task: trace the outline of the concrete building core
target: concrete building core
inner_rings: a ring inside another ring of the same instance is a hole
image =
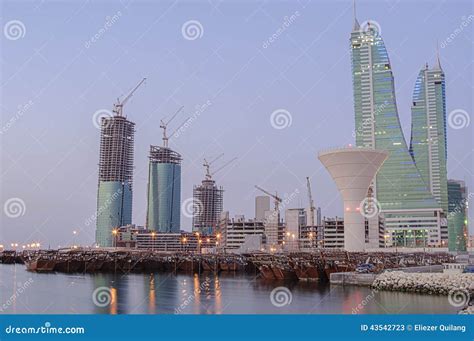
[[[367,198],[369,187],[381,166],[388,157],[388,152],[386,151],[367,148],[341,148],[329,151],[320,152],[318,158],[328,171],[335,182],[342,197],[344,204],[344,225],[345,229],[344,248],[348,251],[363,251],[365,248],[365,220],[368,215],[363,215],[360,210],[361,204]]]

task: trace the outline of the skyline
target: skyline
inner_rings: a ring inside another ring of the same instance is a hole
[[[177,138],[171,139],[170,147],[183,155],[182,201],[192,197],[192,186],[199,184],[204,177],[205,171],[201,165],[203,157],[216,155],[223,151],[229,156],[235,155],[239,157],[237,162],[216,177],[216,184],[224,187],[224,210],[229,210],[231,215],[238,214],[252,216],[254,203],[253,197],[258,195],[253,188],[253,184],[258,184],[272,191],[277,190],[280,194],[291,193],[297,188],[300,197],[290,204],[291,207],[306,207],[305,176],[311,176],[316,205],[321,207],[325,216],[342,215],[342,202],[334,185],[316,158],[317,152],[330,146],[347,144],[355,142],[352,134],[354,130],[353,107],[350,72],[349,37],[352,24],[352,3],[333,3],[331,8],[338,8],[342,13],[335,29],[323,34],[320,39],[327,43],[334,43],[329,47],[345,51],[340,55],[324,51],[320,54],[320,48],[302,55],[291,70],[296,71],[297,77],[292,73],[278,77],[276,81],[280,85],[275,89],[274,85],[263,90],[259,98],[252,94],[251,80],[255,82],[264,75],[270,78],[275,75],[268,75],[269,70],[259,68],[261,62],[268,67],[278,69],[277,64],[285,63],[278,54],[284,46],[296,44],[294,39],[307,38],[306,29],[318,26],[316,20],[311,20],[312,15],[318,15],[318,6],[324,6],[328,4],[316,2],[302,8],[301,4],[279,4],[261,9],[255,15],[267,16],[263,12],[269,11],[273,14],[282,12],[289,17],[298,10],[300,15],[294,15],[294,19],[284,33],[266,48],[262,46],[256,51],[252,49],[250,58],[244,54],[229,72],[224,75],[228,80],[217,80],[219,72],[223,72],[221,67],[226,66],[226,59],[234,62],[232,53],[240,50],[229,47],[234,41],[228,41],[216,52],[211,45],[217,43],[211,39],[222,34],[205,28],[212,25],[201,19],[203,30],[202,37],[192,41],[182,38],[181,25],[188,21],[182,18],[171,20],[174,28],[173,38],[182,39],[176,43],[178,51],[172,52],[167,58],[174,54],[179,56],[171,64],[182,58],[189,52],[198,52],[199,57],[211,52],[214,64],[204,66],[219,69],[214,73],[197,73],[201,82],[213,89],[217,88],[217,96],[212,97],[212,91],[208,92],[208,96],[195,95],[197,86],[195,80],[183,85],[186,89],[173,96],[171,100],[159,105],[156,113],[148,115],[158,97],[161,103],[160,94],[156,95],[158,88],[169,88],[152,79],[161,79],[145,72],[147,66],[141,63],[138,68],[143,75],[133,72],[123,77],[117,77],[107,86],[96,87],[97,93],[86,92],[85,98],[66,106],[70,113],[66,118],[73,119],[71,123],[58,121],[61,117],[61,112],[54,113],[54,121],[49,123],[65,133],[61,140],[68,141],[65,150],[59,150],[58,157],[53,157],[51,161],[58,166],[51,172],[46,165],[44,172],[39,172],[39,180],[47,180],[46,184],[40,183],[35,190],[46,194],[47,199],[50,195],[48,189],[54,188],[51,195],[57,194],[66,199],[64,205],[53,207],[35,196],[32,198],[27,190],[28,183],[22,183],[13,168],[21,174],[26,172],[25,177],[32,182],[36,179],[29,174],[30,168],[15,164],[11,167],[2,167],[2,202],[14,197],[23,198],[26,206],[26,212],[24,216],[14,219],[2,216],[2,226],[11,226],[19,229],[36,220],[46,222],[47,229],[38,232],[48,238],[43,237],[39,240],[53,240],[60,236],[67,241],[72,239],[72,230],[82,227],[93,234],[96,225],[84,226],[84,221],[95,212],[95,198],[96,190],[92,189],[96,186],[99,132],[91,123],[92,114],[102,109],[111,110],[112,103],[117,96],[125,92],[142,76],[148,77],[148,84],[129,104],[124,113],[129,119],[137,123],[135,154],[134,201],[133,222],[144,226],[146,207],[146,180],[148,165],[146,161],[148,151],[147,145],[160,143],[159,119],[170,114],[177,105],[185,105],[185,113],[178,120],[182,120],[190,114],[197,117]],[[395,45],[393,35],[395,31],[403,29],[399,26],[390,28],[391,19],[380,15],[375,18],[382,28],[389,55],[396,60],[391,60],[394,71],[397,102],[402,122],[406,143],[409,136],[411,119],[410,110],[411,94],[420,66],[424,64],[425,60],[414,62],[413,51],[403,46],[412,42],[408,38],[395,53],[391,47]],[[34,160],[46,155],[36,155],[37,148],[49,150],[56,146],[58,136],[50,133],[39,137],[32,133],[32,137],[40,140],[37,146],[15,146],[18,136],[26,132],[37,132],[35,124],[39,124],[31,116],[43,113],[40,109],[50,108],[51,100],[43,104],[43,94],[23,116],[2,135],[2,165],[11,160],[12,155],[3,152],[13,151]],[[447,82],[447,114],[459,108],[471,114],[473,101],[469,102],[469,94],[472,90],[472,81],[468,82],[461,75],[461,81],[455,76],[458,66],[451,64],[453,60],[467,60],[467,56],[462,55],[463,48],[459,49],[460,42],[472,37],[472,26],[463,33],[469,38],[462,36],[457,37],[452,44],[441,50],[441,62],[445,70]],[[463,129],[452,129],[448,126],[448,178],[465,180],[471,192],[473,183],[468,170],[472,160],[472,152],[462,139],[470,138],[469,132],[473,130],[471,125]],[[17,86],[10,92],[10,88],[5,88],[5,81],[2,82],[2,94],[6,99],[2,108],[2,127],[7,123],[11,116],[5,113],[8,108],[15,108],[15,101],[21,97],[17,82],[21,83],[20,88],[31,90],[25,83],[24,74],[20,81],[10,74],[7,78],[7,83],[12,82]],[[118,28],[121,34],[126,30],[121,26],[121,20],[126,20],[126,14],[121,14],[119,19],[91,48],[99,48],[112,43],[119,33],[114,31]],[[280,109],[290,112],[291,125],[283,129],[273,129],[270,120],[271,114]],[[58,188],[62,182],[56,178],[72,173],[80,178],[74,193],[65,193]],[[321,78],[317,78],[315,84],[307,67],[314,69],[314,62],[309,59],[315,57],[317,61],[328,62],[327,58],[338,59],[336,64],[324,64],[330,72],[326,73],[320,69],[315,72]],[[8,52],[3,52],[8,56],[2,56],[2,74],[10,61],[9,53],[19,53],[14,48],[26,48],[15,44],[24,43],[25,39],[16,41],[6,41],[3,37],[2,44],[12,44]],[[32,229],[14,232],[8,228],[2,230],[1,240],[10,240],[14,237],[31,234]],[[426,50],[420,47],[421,52],[431,65],[434,65],[434,56],[436,52],[436,35],[432,33],[433,41],[432,48]],[[367,17],[366,13],[377,12],[361,1],[358,5],[358,16],[360,20]],[[66,219],[55,217],[52,223],[47,217],[58,213],[67,211],[66,218],[72,214],[72,223],[66,226],[59,222]],[[233,4],[221,4],[211,19],[222,20],[219,10],[226,14],[234,14],[229,9]],[[266,31],[273,32],[279,25],[270,24],[260,28],[262,33],[255,41],[265,41]],[[447,30],[450,35],[449,27],[456,28],[452,23],[456,18],[449,16],[443,20],[451,22],[434,27],[438,30]],[[85,170],[86,176],[80,176],[72,168],[81,166],[81,162],[72,160],[79,156]],[[242,96],[245,100],[241,105],[230,109],[230,114],[221,113],[228,107],[226,103],[237,104]],[[326,111],[336,109],[334,114],[312,114],[319,105]],[[203,105],[211,102],[200,114],[192,113],[195,105]],[[216,136],[209,137],[208,125],[212,119],[211,127],[217,132]],[[442,12],[446,15],[453,12],[458,14],[458,8],[448,6],[448,10]],[[455,163],[456,160],[461,160],[467,156],[465,169]],[[168,75],[165,66],[161,71],[167,76],[166,80],[172,82],[173,71]],[[190,230],[191,226],[190,219],[184,219],[183,229]],[[401,11],[406,8],[406,4],[398,4],[391,11]],[[284,51],[283,56],[291,60],[294,55],[286,56],[292,52],[298,55],[298,51]],[[44,219],[38,210],[43,205],[47,206]],[[472,73],[472,65],[470,62],[464,69],[466,74]],[[75,127],[79,127],[72,140],[65,132],[75,133]],[[178,67],[175,71],[181,76],[186,73]],[[242,20],[241,9],[234,17]],[[249,25],[257,25],[254,18],[248,21]],[[105,59],[97,65],[103,68],[106,64]],[[137,51],[133,57],[137,58],[144,51]],[[73,162],[65,169],[61,169],[66,162]],[[25,38],[29,38],[32,32],[28,28]],[[295,100],[309,91],[307,95],[300,101]],[[229,33],[236,33],[224,24],[224,31],[229,28]],[[183,68],[189,67],[192,76],[194,70],[185,63]],[[242,116],[239,110],[248,105]],[[188,13],[187,18],[200,17]],[[316,28],[311,36],[319,36]],[[93,100],[94,104],[87,102],[89,95]],[[114,82],[121,85],[120,89],[115,88]],[[223,65],[215,62],[215,58],[220,59]],[[273,15],[277,22],[281,15]],[[264,78],[264,86],[271,80]],[[407,8],[420,8],[416,5],[411,5]],[[247,127],[250,121],[256,125]],[[452,55],[451,48],[458,52]],[[163,3],[155,7],[166,7]],[[60,84],[69,82],[65,78]],[[413,33],[414,39],[421,38]],[[188,63],[197,62],[184,59]],[[28,82],[33,77],[28,74]],[[46,97],[51,96],[51,93],[46,92]],[[259,113],[259,118],[251,116]],[[200,57],[197,64],[203,63]],[[93,55],[100,60],[102,56]],[[377,9],[384,5],[375,5]],[[344,101],[340,101],[340,92]],[[109,15],[116,12],[109,10]],[[132,4],[130,11],[135,10]],[[256,75],[256,79],[248,78]],[[78,239],[85,243],[86,239]],[[412,69],[413,64],[419,65]],[[279,68],[285,69],[286,64]],[[141,43],[140,48],[146,48]],[[290,153],[287,159],[285,153]],[[324,55],[322,60],[317,58]],[[474,231],[471,223],[470,230]],[[335,54],[339,58],[332,58]],[[251,70],[255,74],[248,74]],[[303,92],[298,88],[305,88]],[[242,78],[248,81],[243,83]],[[264,138],[258,142],[259,137]],[[280,8],[285,5],[285,10]],[[398,56],[403,62],[398,61]],[[237,90],[233,89],[237,84]],[[27,103],[24,99],[21,103]],[[82,136],[86,132],[88,136]],[[421,31],[426,30],[424,26]],[[249,131],[255,134],[246,133]],[[342,70],[337,70],[340,66]]]

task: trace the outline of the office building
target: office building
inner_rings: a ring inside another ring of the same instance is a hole
[[[420,246],[424,245],[441,246],[441,230],[447,223],[441,206],[432,194],[429,188],[411,155],[402,131],[398,114],[395,93],[394,78],[390,61],[384,42],[375,25],[368,24],[362,29],[355,18],[350,41],[351,51],[354,100],[356,146],[387,151],[389,156],[379,171],[371,186],[374,197],[380,205],[385,218],[386,229],[397,234],[394,242],[400,246]]]

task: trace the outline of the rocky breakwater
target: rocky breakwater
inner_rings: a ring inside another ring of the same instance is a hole
[[[391,272],[385,272],[377,276],[372,285],[373,289],[380,290],[398,291],[405,292],[410,292],[435,295],[447,295],[450,304],[454,306],[462,309],[460,313],[474,314],[474,310],[472,306],[472,301],[474,298],[474,274],[470,273],[451,274],[437,273],[407,273],[400,271],[395,271]]]

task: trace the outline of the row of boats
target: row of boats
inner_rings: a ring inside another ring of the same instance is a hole
[[[238,254],[202,254],[178,252],[171,253],[145,250],[126,250],[122,249],[112,250],[90,249],[62,249],[58,250],[43,250],[16,252],[6,250],[0,253],[0,263],[24,263],[28,271],[44,272],[83,273],[106,272],[122,273],[139,272],[191,272],[212,271],[217,273],[222,271],[255,273],[268,280],[285,280],[324,281],[329,279],[331,272],[349,272],[354,271],[362,264],[370,264],[369,271],[377,273],[387,269],[448,263],[453,262],[453,257],[447,253],[427,253],[351,252],[323,249],[310,252],[272,254],[264,253]]]

